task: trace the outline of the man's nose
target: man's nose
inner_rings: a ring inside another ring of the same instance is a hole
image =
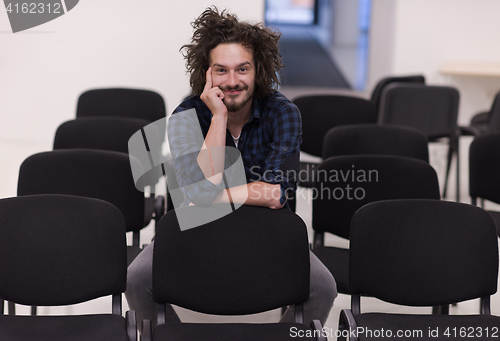
[[[227,86],[231,87],[232,88],[237,86],[239,82],[237,75],[235,72],[229,72],[228,75],[227,82]]]

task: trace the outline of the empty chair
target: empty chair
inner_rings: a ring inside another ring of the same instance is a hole
[[[380,108],[382,92],[386,86],[392,83],[410,83],[425,84],[425,77],[422,75],[410,75],[408,76],[401,76],[387,77],[380,80],[379,81],[374,88],[371,94],[370,101],[374,107],[378,115]]]
[[[162,96],[156,92],[142,89],[112,88],[104,88],[102,89],[91,89],[81,94],[78,99],[76,116],[77,118],[99,116],[113,116],[143,119],[151,123],[166,118],[166,109],[165,102]],[[161,141],[165,140],[166,125],[165,124],[160,132]]]
[[[351,309],[342,310],[338,329],[345,333],[351,329],[354,334],[348,339],[360,341],[386,339],[424,340],[468,339],[493,340],[500,324],[500,317],[490,316],[490,296],[497,292],[498,270],[498,242],[493,220],[483,209],[474,206],[460,203],[433,200],[391,200],[368,204],[357,211],[352,220],[350,249],[349,288],[352,296]],[[363,313],[360,304],[360,295],[369,295],[389,303],[408,306],[438,306],[477,298],[481,298],[481,315],[446,315]]]
[[[126,230],[133,232],[133,244],[127,248],[128,260],[129,264],[141,250],[140,245],[140,231],[144,226],[144,209],[145,205],[144,194],[135,187],[128,155],[122,153],[97,150],[75,149],[73,150],[59,150],[35,154],[27,158],[20,167],[18,183],[18,195],[49,194],[64,194],[95,198],[107,201],[116,206],[125,216]]]
[[[313,191],[312,210],[312,225],[314,232],[314,240],[313,251],[331,272],[336,280],[338,292],[348,294],[349,254],[349,249],[328,246],[324,244],[325,233],[330,233],[349,240],[351,221],[352,217],[359,208],[368,203],[381,200],[415,198],[440,199],[438,180],[434,169],[427,163],[416,159],[396,156],[366,155],[358,156],[344,156],[332,157],[324,161],[318,168],[318,177]]]
[[[456,184],[456,201],[460,202],[459,153],[459,130],[457,126],[457,120],[459,100],[459,94],[456,88],[440,86],[429,86],[421,84],[399,83],[394,83],[387,86],[383,91],[381,107],[378,120],[380,124],[391,125],[400,125],[413,127],[420,130],[427,135],[430,142],[435,142],[442,138],[448,138],[448,151],[445,182],[443,192],[443,197],[446,197],[449,174],[452,160],[454,155],[456,156],[456,167],[457,171]]]
[[[137,339],[135,312],[128,311],[125,319],[122,315],[122,295],[125,290],[127,267],[125,240],[125,222],[122,214],[115,206],[101,200],[63,195],[34,195],[0,200],[0,298],[23,305],[51,306],[72,305],[108,295],[112,296],[111,314],[52,316],[25,316],[3,315],[3,300],[1,305],[2,311],[0,318],[0,339],[24,341],[40,340],[65,341],[69,340],[118,341],[132,341]]]
[[[143,119],[118,117],[104,117],[89,117],[81,118],[64,122],[57,128],[54,139],[54,149],[96,149],[120,152],[129,154],[128,144],[129,140],[132,135],[146,126],[151,122]]]
[[[55,134],[54,143],[54,150],[65,149],[93,149],[113,151],[129,154],[129,140],[131,136],[140,131],[150,123],[146,120],[134,118],[114,117],[103,117],[88,117],[72,120],[65,122],[58,127]],[[144,178],[148,180],[144,185],[152,187],[149,196],[145,198],[145,207],[144,226],[147,226],[153,217],[157,222],[165,212],[165,199],[162,195],[155,196],[154,191],[155,186],[159,179],[163,174],[157,168],[153,168],[150,172],[157,172]],[[148,135],[153,137],[154,141],[159,139],[159,134],[155,126],[148,127]],[[150,159],[147,155],[145,159]]]
[[[500,133],[476,137],[470,145],[469,160],[469,190],[473,205],[477,205],[477,198],[485,199],[500,205],[500,161],[499,157],[500,153]],[[492,211],[488,211],[495,220],[499,237],[500,235],[500,212]]]
[[[155,239],[153,259],[153,299],[157,302],[158,310],[157,326],[151,335],[151,323],[144,323],[143,340],[175,340],[204,340],[208,341],[241,340],[293,340],[293,330],[297,334],[318,332],[322,328],[320,321],[313,321],[311,328],[303,324],[302,305],[309,297],[309,252],[306,227],[300,217],[287,210],[272,210],[260,207],[244,206],[216,221],[181,232],[177,216],[178,209],[167,213],[160,221]],[[295,323],[247,324],[243,323],[223,324],[165,323],[165,304],[173,304],[202,313],[222,315],[243,315],[256,313],[289,305],[295,305]],[[202,216],[209,214],[210,208],[192,206],[180,209],[188,216]],[[300,340],[327,340],[320,337],[301,337]]]
[[[423,133],[416,129],[403,126],[384,126],[372,124],[366,124],[364,125],[352,125],[336,127],[328,131],[324,138],[323,155],[324,160],[334,156],[351,155],[389,155],[409,157],[429,162],[428,143],[427,137]]]
[[[368,100],[357,97],[338,95],[315,95],[300,97],[293,100],[301,112],[303,133],[302,138],[301,151],[317,157],[322,157],[323,139],[328,130],[339,125],[371,123],[376,123],[376,113],[374,108]],[[309,188],[313,188],[313,176],[314,168],[320,164],[311,162],[301,162],[301,174],[307,172],[306,180],[302,177],[300,182],[300,186]]]
[[[489,111],[477,114],[471,120],[471,124],[466,127],[461,127],[461,135],[470,135],[477,136],[485,134],[490,133],[500,132],[500,92],[498,92],[495,97],[491,107]]]

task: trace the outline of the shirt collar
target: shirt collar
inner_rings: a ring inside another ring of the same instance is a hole
[[[256,99],[253,99],[252,108],[253,108],[252,113],[247,123],[251,122],[255,119],[257,119],[259,122],[261,118],[261,110],[260,105],[261,107],[261,102]]]

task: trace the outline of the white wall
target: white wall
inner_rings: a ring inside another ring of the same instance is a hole
[[[461,95],[459,123],[466,124],[474,113],[483,109],[488,109],[496,92],[500,90],[500,78],[460,76],[442,76],[438,70],[445,61],[490,62],[500,62],[500,46],[498,42],[500,31],[500,21],[497,16],[500,11],[500,0],[373,0],[374,6],[372,25],[371,56],[369,90],[383,74],[406,74],[421,73],[425,75],[428,84],[450,85],[458,88]]]
[[[168,111],[172,110],[189,91],[188,79],[185,73],[184,61],[179,51],[181,45],[188,43],[193,31],[189,23],[211,4],[216,4],[220,9],[226,7],[244,20],[263,21],[264,0],[252,1],[251,6],[238,0],[215,1],[172,1],[150,0],[146,1],[116,0],[99,1],[95,0],[82,0],[74,9],[58,19],[27,31],[11,34],[6,11],[0,10],[0,124],[3,128],[1,139],[21,139],[42,140],[51,139],[57,125],[63,121],[74,117],[77,97],[83,91],[89,88],[118,86],[146,88],[157,91],[165,97]]]

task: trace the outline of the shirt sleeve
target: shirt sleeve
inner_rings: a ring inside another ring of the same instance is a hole
[[[302,139],[301,117],[298,108],[292,103],[288,101],[282,101],[276,108],[276,114],[272,121],[272,125],[273,141],[270,145],[270,152],[263,166],[264,172],[263,171],[262,181],[273,184],[281,184],[281,197],[280,201],[282,205],[288,196],[290,196],[296,191],[298,183],[298,177],[300,166],[299,160],[300,152],[300,146]]]
[[[223,181],[216,185],[206,179],[197,161],[198,155],[203,145],[204,139],[195,108],[187,109],[179,106],[171,116],[167,125],[168,138],[174,171],[178,186],[186,199],[190,202],[198,206],[206,206],[211,204],[214,200],[219,192],[225,188]]]

